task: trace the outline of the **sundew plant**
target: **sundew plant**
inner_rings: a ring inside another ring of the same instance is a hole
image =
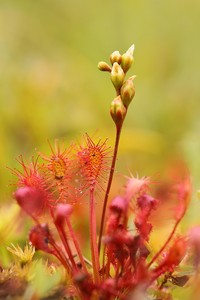
[[[183,235],[178,234],[177,229],[187,210],[191,196],[191,182],[188,173],[180,174],[179,179],[175,180],[172,185],[167,185],[156,193],[156,188],[151,188],[153,181],[149,176],[140,178],[136,176],[126,176],[126,183],[118,189],[122,192],[111,199],[110,192],[112,185],[121,134],[125,119],[135,94],[134,75],[127,78],[127,74],[133,63],[134,44],[125,53],[121,55],[119,51],[114,51],[110,56],[110,64],[102,61],[98,65],[99,70],[108,73],[115,90],[115,97],[110,106],[110,114],[115,127],[115,143],[112,147],[107,140],[97,139],[85,133],[81,142],[67,145],[56,140],[54,144],[49,142],[50,150],[50,155],[39,152],[36,158],[32,158],[30,164],[21,155],[18,159],[19,168],[11,170],[17,179],[14,197],[23,212],[33,220],[34,226],[30,229],[27,243],[23,249],[18,245],[11,245],[8,249],[16,258],[15,263],[8,269],[1,269],[0,280],[2,299],[65,299],[138,300],[148,299],[163,300],[177,299],[176,289],[187,291],[190,287],[191,299],[197,299],[199,278],[198,273],[200,258],[200,227],[196,226]],[[173,228],[158,250],[153,249],[150,245],[151,234],[154,228],[153,218],[162,213],[162,202],[164,198],[174,202],[173,220],[169,221]],[[88,228],[84,228],[84,237],[74,225],[75,220],[88,220]],[[39,284],[35,278],[45,272],[45,279],[41,287],[37,288]],[[101,212],[97,211],[96,206],[97,200],[103,203]],[[35,255],[37,251],[45,253],[42,258]],[[88,203],[88,212],[84,207],[84,203]],[[97,213],[100,214],[100,222],[98,222]]]

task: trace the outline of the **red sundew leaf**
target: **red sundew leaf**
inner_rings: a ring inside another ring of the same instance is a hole
[[[153,272],[158,274],[162,274],[169,271],[170,272],[171,272],[178,266],[185,256],[187,250],[188,244],[185,237],[180,237],[176,239],[166,255],[166,256],[163,261]]]
[[[19,178],[16,184],[17,186],[22,187],[27,186],[32,187],[36,187],[41,186],[44,184],[43,180],[38,171],[38,157],[35,161],[33,157],[32,160],[29,164],[27,164],[25,163],[23,158],[21,154],[17,160],[18,162],[22,167],[22,171],[20,171],[16,169],[11,169],[12,173]]]
[[[125,198],[129,201],[133,198],[141,194],[142,193],[144,193],[149,190],[149,187],[151,182],[150,177],[145,177],[139,178],[132,176],[130,178],[129,176],[125,187]]]
[[[137,199],[137,213],[135,219],[135,225],[138,230],[139,233],[144,240],[148,241],[149,237],[149,235],[152,229],[152,225],[149,221],[149,218],[152,212],[152,210],[154,210],[157,208],[158,200],[147,194],[141,194]]]
[[[92,139],[90,138],[88,134],[86,134],[85,137],[85,146],[80,146],[80,147],[77,153],[77,157],[79,169],[86,188],[90,187],[92,189],[97,185],[101,187],[100,185],[100,181],[105,178],[104,177],[105,173],[109,170],[110,154],[109,148],[108,148],[106,144],[107,140],[106,139],[103,143],[100,139],[97,143],[94,143]]]
[[[169,251],[167,255],[164,263],[169,266],[172,265],[177,266],[181,262],[185,255],[187,250],[187,242],[185,238],[186,237],[179,237],[181,238],[177,238],[172,246]]]
[[[19,205],[25,212],[31,216],[37,216],[42,214],[46,205],[46,194],[40,189],[33,188],[31,187],[26,186],[20,188],[15,192],[14,196],[16,200]]]
[[[156,209],[158,202],[158,200],[151,196],[147,194],[143,194],[137,198],[137,205],[141,210],[148,209],[148,214],[152,213],[151,212],[151,210]]]
[[[149,239],[149,235],[152,229],[152,224],[145,222],[141,221],[143,217],[143,214],[139,214],[135,220],[135,225],[138,230],[140,235],[144,240],[148,241]]]
[[[129,265],[133,262],[135,262],[135,258],[132,256],[135,256],[138,246],[137,240],[136,240],[134,236],[125,230],[121,229],[119,229],[108,235],[104,237],[104,242],[106,246],[106,253],[109,260],[113,265],[115,268],[115,265],[119,262],[123,267],[124,261],[130,258],[131,258]]]
[[[52,241],[53,243],[54,241],[52,237],[47,224],[43,224],[41,225],[37,225],[32,228],[29,234],[29,239],[32,244],[36,249],[37,250],[41,250],[47,253],[49,253],[54,254],[54,250],[51,245]]]
[[[22,172],[16,169],[12,170],[13,174],[19,178],[16,184],[19,188],[14,195],[18,203],[28,214],[32,215],[41,214],[46,207],[50,206],[53,199],[51,194],[48,190],[44,177],[39,173],[38,162],[38,157],[35,161],[33,157],[32,163],[26,164],[23,159],[21,155],[18,160],[18,161],[22,167]]]
[[[112,201],[109,207],[111,211],[118,213],[122,213],[126,214],[128,207],[128,203],[126,199],[120,196],[116,196]]]
[[[39,152],[40,157],[46,162],[48,162],[40,166],[48,186],[51,191],[57,195],[57,201],[62,202],[66,201],[69,197],[72,187],[71,183],[72,181],[72,153],[71,155],[72,147],[71,145],[69,148],[64,147],[64,145],[59,146],[58,140],[55,140],[54,150],[50,142],[49,145],[52,153],[48,156],[43,154],[44,153]]]

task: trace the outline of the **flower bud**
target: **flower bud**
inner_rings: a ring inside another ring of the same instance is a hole
[[[110,61],[112,65],[116,62],[119,64],[121,64],[121,53],[120,55],[119,51],[114,51],[110,56]]]
[[[111,68],[106,62],[100,61],[98,64],[98,68],[100,71],[104,71],[111,72]]]
[[[116,125],[117,126],[121,126],[125,117],[126,113],[126,109],[123,104],[120,96],[118,96],[112,101],[110,109],[110,113],[112,118]]]
[[[133,98],[135,94],[135,88],[133,83],[133,79],[136,77],[132,76],[134,77],[130,77],[127,81],[125,81],[122,87],[120,92],[122,101],[125,107],[128,108],[129,105]]]
[[[120,89],[123,83],[125,75],[124,72],[121,67],[116,61],[113,65],[111,72],[111,80],[113,84],[116,89]]]
[[[129,70],[132,64],[134,57],[133,59],[134,45],[133,45],[122,55],[121,62],[121,66],[125,73]]]

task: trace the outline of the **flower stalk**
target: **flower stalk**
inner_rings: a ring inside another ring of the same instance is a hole
[[[114,174],[116,161],[118,152],[119,144],[120,139],[121,131],[122,126],[116,126],[116,135],[114,148],[112,161],[111,164],[110,170],[107,187],[106,189],[105,196],[103,203],[102,215],[101,216],[100,230],[99,235],[98,248],[99,254],[101,250],[102,237],[104,228],[106,213],[106,212],[108,201],[110,191]]]

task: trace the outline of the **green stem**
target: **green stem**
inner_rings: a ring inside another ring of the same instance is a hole
[[[104,227],[106,211],[108,199],[112,183],[115,167],[116,160],[118,151],[120,137],[122,125],[120,126],[116,126],[116,127],[115,146],[114,147],[113,156],[110,171],[108,182],[105,195],[103,207],[101,219],[100,230],[99,236],[98,249],[98,250],[100,254],[101,247],[101,243]]]
[[[100,271],[99,258],[97,243],[97,234],[96,223],[95,204],[94,191],[93,187],[90,191],[90,214],[89,218],[90,222],[90,243],[91,249],[92,263],[94,275],[95,282],[98,283],[100,282],[99,269]]]

